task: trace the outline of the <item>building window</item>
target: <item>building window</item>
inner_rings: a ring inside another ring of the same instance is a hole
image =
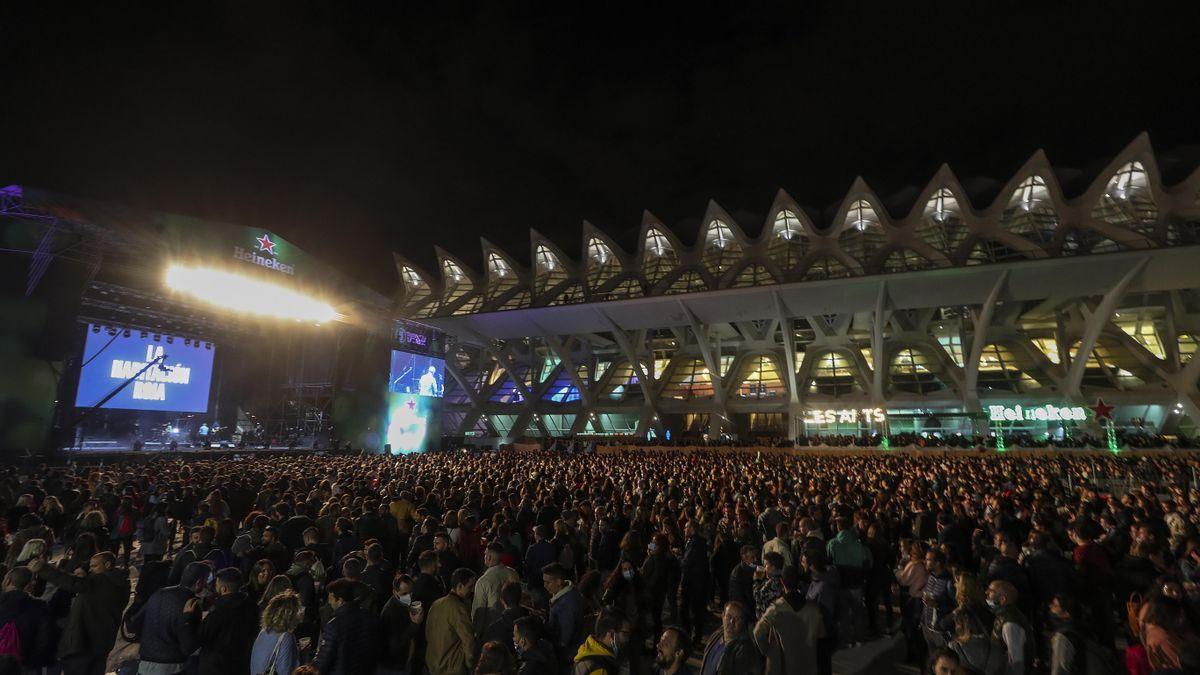
[[[669,286],[663,293],[665,295],[687,293],[702,291],[707,290],[707,284],[699,272],[692,270],[687,270],[680,274]]]
[[[773,284],[777,282],[771,273],[764,265],[758,264],[751,264],[746,267],[740,272],[734,280],[733,287],[740,287],[755,286]]]
[[[783,395],[785,386],[779,375],[779,371],[773,359],[765,355],[760,355],[746,360],[742,367],[741,375],[737,395],[743,398],[760,399],[777,397]]]
[[[553,288],[567,279],[567,271],[559,258],[545,244],[539,244],[535,249],[535,273],[534,294],[539,295]]]
[[[855,377],[855,367],[843,353],[837,352],[828,352],[819,356],[813,368],[808,389],[809,393],[831,396],[839,396],[862,391]]]
[[[487,294],[489,301],[516,287],[519,281],[510,267],[498,253],[490,252],[487,260],[488,274],[488,285]]]
[[[657,229],[653,228],[647,230],[644,246],[642,266],[644,275],[648,284],[652,286],[664,279],[678,264],[678,259],[675,251],[666,235]]]
[[[957,199],[948,188],[940,188],[926,203],[921,221],[917,231],[917,236],[928,245],[951,256],[957,249],[967,233]]]
[[[1005,210],[1001,216],[1000,224],[1004,230],[1024,237],[1043,246],[1051,242],[1059,223],[1058,217],[1054,209],[1045,180],[1040,175],[1032,175],[1025,179],[1014,191]]]
[[[662,397],[683,400],[698,398],[712,398],[714,391],[711,375],[703,360],[697,359],[687,359],[679,362],[672,370],[662,392]]]
[[[898,351],[891,361],[890,376],[892,387],[897,390],[919,394],[923,394],[944,389],[945,385],[941,382],[931,369],[931,363],[923,352],[909,348],[905,348]]]
[[[886,238],[880,225],[880,220],[874,208],[865,200],[860,199],[853,203],[846,213],[843,230],[839,238],[839,245],[843,252],[862,263],[869,259],[886,244]]]
[[[600,238],[594,237],[588,240],[587,249],[587,276],[589,289],[594,291],[614,277],[620,272],[620,263],[610,248]]]
[[[783,209],[776,214],[772,230],[772,235],[768,248],[768,258],[781,269],[788,270],[799,264],[807,250],[807,240],[802,231],[800,221],[796,213],[787,209]]]
[[[804,280],[818,280],[844,278],[850,276],[850,271],[838,260],[830,256],[826,256],[814,262],[807,270],[804,275]]]
[[[705,268],[715,277],[719,277],[734,266],[741,258],[742,248],[728,225],[718,219],[710,222],[705,233],[703,259]]]

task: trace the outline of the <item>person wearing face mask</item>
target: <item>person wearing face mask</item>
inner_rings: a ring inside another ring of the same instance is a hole
[[[559,672],[559,666],[554,647],[544,636],[544,625],[540,618],[533,616],[526,616],[516,621],[512,628],[512,636],[514,651],[519,661],[518,675],[541,675]]]
[[[648,610],[654,635],[662,632],[662,622],[663,606],[667,601],[670,589],[670,580],[677,572],[678,562],[670,552],[667,537],[661,533],[655,533],[648,544],[646,558],[641,567],[640,574],[645,584],[649,598]],[[668,606],[674,607],[673,600]]]
[[[595,629],[580,646],[573,660],[572,675],[617,675],[619,671],[619,663],[631,643],[629,622],[618,612],[606,608],[599,615],[595,624]]]
[[[630,644],[637,645],[643,644],[645,638],[640,621],[644,611],[646,594],[644,583],[632,561],[622,558],[606,582],[602,600],[603,604],[622,615],[630,627]],[[642,654],[640,649],[629,650],[629,666],[632,673],[642,673]]]
[[[406,675],[412,671],[415,639],[424,620],[424,609],[421,605],[414,606],[412,594],[412,578],[406,575],[399,575],[393,580],[391,596],[384,605],[380,615],[381,642],[378,675]]]
[[[1022,675],[1032,666],[1033,638],[1031,626],[1017,606],[1018,596],[1016,588],[1010,582],[1000,580],[989,583],[985,600],[995,616],[991,638],[1004,644],[1007,654],[1007,664],[1004,671],[1006,675]]]

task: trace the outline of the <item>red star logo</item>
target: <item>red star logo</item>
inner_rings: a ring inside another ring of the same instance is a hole
[[[1098,421],[1104,419],[1113,420],[1112,413],[1116,406],[1106,405],[1102,398],[1098,398],[1096,404],[1090,407],[1094,414],[1094,418]]]
[[[259,245],[259,250],[268,252],[270,255],[275,256],[274,248],[276,243],[270,240],[269,234],[265,234],[261,237],[256,239]]]
[[[407,401],[407,405],[410,409],[414,409],[415,407],[415,400],[411,400]]]

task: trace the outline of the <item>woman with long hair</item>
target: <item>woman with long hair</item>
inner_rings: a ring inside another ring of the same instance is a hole
[[[247,578],[247,583],[245,589],[248,595],[257,603],[261,601],[270,583],[276,577],[276,571],[273,563],[268,559],[263,558],[256,562],[251,568]]]
[[[57,496],[49,495],[44,498],[39,511],[44,525],[48,527],[58,535],[62,534],[66,519],[64,508]]]
[[[290,578],[283,574],[276,574],[265,587],[259,600],[259,604],[260,610],[265,609],[272,599],[277,596],[289,591],[294,591],[294,587]]]
[[[292,673],[300,664],[299,648],[294,632],[303,619],[303,609],[299,596],[293,591],[287,590],[270,599],[260,616],[260,631],[253,645],[249,672],[256,674],[270,672],[283,673]]]

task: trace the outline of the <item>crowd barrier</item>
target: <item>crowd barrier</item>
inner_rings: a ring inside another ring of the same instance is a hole
[[[992,448],[981,450],[974,448],[925,447],[913,445],[893,446],[886,450],[880,447],[840,446],[808,446],[786,447],[762,446],[655,446],[620,444],[596,445],[595,450],[596,454],[609,454],[627,451],[692,453],[788,455],[797,456],[869,456],[890,455],[951,457],[1058,456],[1084,457],[1088,456],[1105,457],[1114,455],[1110,450],[1095,448],[1023,447],[1011,447],[1002,452]],[[1119,456],[1153,456],[1176,455],[1181,453],[1196,454],[1200,450],[1175,448],[1165,446],[1156,448],[1126,448],[1119,452]],[[512,447],[518,450],[542,450],[542,444],[529,443],[516,443]]]

